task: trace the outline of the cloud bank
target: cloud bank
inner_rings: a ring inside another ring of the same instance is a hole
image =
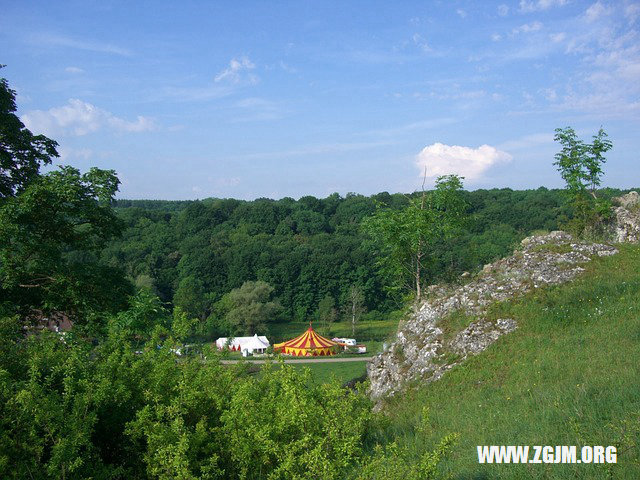
[[[99,108],[89,103],[76,99],[70,99],[66,105],[52,108],[46,111],[40,110],[29,111],[21,117],[22,122],[33,132],[43,133],[49,136],[64,135],[82,136],[105,128],[119,132],[141,132],[156,129],[153,120],[147,117],[137,116],[135,121],[130,121],[120,118],[105,110]]]
[[[455,174],[463,176],[468,181],[473,182],[481,179],[485,172],[494,165],[511,161],[513,157],[508,153],[486,144],[474,149],[469,147],[453,145],[447,145],[440,143],[435,143],[424,148],[416,157],[416,164],[422,173],[426,170],[427,177],[434,178],[442,175]]]

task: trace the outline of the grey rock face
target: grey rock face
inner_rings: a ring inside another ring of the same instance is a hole
[[[613,233],[614,241],[621,243],[640,243],[640,196],[638,192],[632,191],[625,195],[613,199],[621,205],[614,209],[615,219]]]
[[[367,369],[371,382],[370,395],[377,400],[401,391],[411,381],[431,382],[439,378],[449,369],[465,360],[469,356],[482,352],[501,336],[516,329],[516,321],[512,319],[499,319],[494,322],[483,318],[490,304],[518,296],[541,286],[566,283],[584,270],[581,266],[595,256],[607,256],[617,253],[616,249],[608,245],[576,242],[571,235],[561,231],[555,231],[545,235],[525,238],[520,249],[511,256],[486,265],[474,279],[465,285],[456,287],[435,285],[428,288],[426,299],[399,328],[396,340],[369,363]],[[474,321],[457,333],[445,332],[441,321],[456,311],[473,317]]]
[[[640,196],[637,191],[632,191],[627,194],[620,197],[614,198],[622,207],[627,208],[634,207],[640,204]]]

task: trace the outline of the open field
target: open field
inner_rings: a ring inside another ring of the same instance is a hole
[[[572,284],[536,292],[518,300],[497,305],[490,314],[498,318],[515,318],[519,325],[518,331],[502,338],[485,352],[448,372],[440,381],[414,389],[391,402],[387,407],[390,417],[388,431],[381,430],[380,434],[400,433],[406,444],[416,451],[452,432],[460,434],[460,441],[443,467],[457,479],[510,479],[533,478],[570,479],[640,478],[640,247],[620,246],[620,255],[598,259],[587,266],[587,272]],[[618,465],[560,465],[545,464],[513,465],[478,465],[476,445],[577,445],[614,445],[618,447]],[[424,407],[428,407],[432,431],[418,433],[416,426]]]

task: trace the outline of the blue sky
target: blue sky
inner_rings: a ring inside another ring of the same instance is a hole
[[[640,186],[640,3],[629,1],[534,0],[487,2],[332,2],[328,1],[272,2],[121,2],[117,1],[15,2],[0,0],[0,62],[7,65],[1,73],[18,93],[19,115],[33,133],[44,133],[60,142],[61,162],[84,169],[94,166],[116,169],[122,182],[119,198],[186,199],[212,197],[246,198],[363,193],[414,191],[426,166],[430,184],[439,173],[464,174],[467,189],[499,187],[526,188],[563,186],[552,162],[558,147],[553,141],[553,129],[571,125],[587,142],[602,124],[614,144],[605,169],[604,185],[620,187]]]

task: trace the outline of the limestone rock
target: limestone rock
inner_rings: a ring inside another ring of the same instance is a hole
[[[615,219],[613,229],[613,238],[615,242],[622,243],[640,243],[640,196],[638,192],[632,191],[625,195],[615,198],[614,202],[618,203],[620,206],[614,209]]]
[[[522,246],[513,255],[484,266],[481,272],[464,286],[433,285],[426,289],[426,300],[400,325],[396,339],[380,354],[372,359],[367,368],[371,383],[370,394],[376,400],[400,392],[410,381],[430,382],[439,378],[448,370],[470,356],[482,352],[503,335],[513,331],[517,326],[515,319],[499,319],[493,322],[483,318],[490,304],[516,297],[541,286],[565,283],[573,279],[584,270],[581,265],[589,262],[592,257],[613,255],[618,251],[610,245],[576,242],[571,235],[561,231],[555,231],[545,235],[528,237],[522,241]],[[446,335],[440,322],[456,311],[471,315],[473,319],[470,324],[454,335]]]

